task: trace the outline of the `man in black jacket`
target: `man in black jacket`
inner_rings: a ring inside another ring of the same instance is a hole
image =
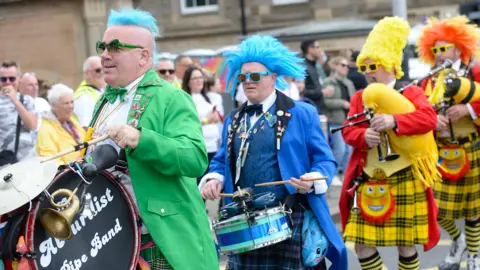
[[[322,52],[318,43],[314,40],[309,40],[301,42],[301,48],[302,52],[305,57],[306,69],[307,75],[305,78],[305,84],[304,97],[308,98],[314,102],[320,115],[325,115],[325,109],[324,98],[322,90],[322,85],[320,80],[320,76],[316,68],[316,64],[322,56]]]
[[[351,56],[349,67],[349,71],[347,77],[349,79],[352,81],[357,91],[364,89],[367,87],[368,83],[364,75],[357,70],[356,62],[359,52],[360,51],[354,51]]]

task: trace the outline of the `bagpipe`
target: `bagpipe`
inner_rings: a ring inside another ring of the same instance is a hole
[[[387,130],[381,133],[382,141],[386,148],[386,154],[384,156],[380,145],[377,146],[379,160],[381,163],[396,160],[402,155],[410,161],[415,175],[428,186],[433,185],[435,168],[438,157],[438,151],[433,131],[423,134],[403,136],[397,136],[393,130]],[[387,114],[391,115],[412,113],[416,110],[415,105],[403,95],[401,94],[407,87],[415,84],[419,81],[428,78],[424,77],[409,84],[398,91],[384,84],[376,83],[370,84],[367,88],[363,90],[362,97],[364,111],[347,117],[347,121],[351,121],[362,117],[366,118],[355,122],[350,122],[338,128],[331,129],[332,134],[344,128],[361,124],[367,122],[369,123],[375,114]],[[452,62],[446,62],[445,64],[431,71],[428,75],[432,76],[450,66]]]

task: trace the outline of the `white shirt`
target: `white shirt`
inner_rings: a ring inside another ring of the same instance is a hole
[[[284,91],[281,92],[286,95],[292,99],[295,100],[299,100],[300,98],[300,94],[298,88],[295,83],[291,82],[288,89]]]
[[[92,118],[95,105],[96,101],[94,101],[90,95],[84,93],[74,100],[74,113],[78,120],[80,125],[83,127],[88,127]],[[101,90],[95,89],[101,96],[102,92]]]
[[[224,115],[223,102],[221,95],[212,92],[208,92],[207,95],[211,102],[209,104],[202,94],[198,93],[192,93],[192,98],[195,104],[200,120],[207,117],[208,114],[213,111],[214,107],[222,116]],[[208,154],[209,153],[214,153],[218,151],[219,143],[221,137],[221,133],[217,125],[218,124],[209,124],[205,125],[202,125],[202,130]]]
[[[265,114],[268,110],[272,107],[276,100],[277,96],[274,90],[264,101],[259,104],[262,104],[262,109]],[[225,177],[218,173],[208,173],[202,178],[199,184],[200,191],[209,179],[218,179],[223,184]],[[327,191],[328,187],[327,182],[323,180],[314,181],[313,189],[309,192],[315,191],[315,194],[323,194]],[[252,126],[259,120],[262,115],[258,115],[254,114],[254,115],[250,117],[250,126]],[[314,178],[322,177],[322,174],[318,172],[310,172],[309,175]],[[247,105],[251,105],[254,104],[247,100]],[[279,181],[283,179],[278,179]],[[246,117],[246,113],[245,115],[244,117]]]
[[[108,102],[106,104],[104,107],[104,112],[99,112],[99,116],[96,122],[101,123],[94,132],[93,139],[107,134],[110,127],[118,125],[127,124],[128,114],[133,102],[133,98],[139,83],[143,79],[144,75],[142,75],[127,86],[125,87],[129,93],[125,97],[122,103],[119,98],[112,104]],[[120,181],[129,192],[132,197],[135,204],[138,208],[138,204],[131,180],[129,175],[120,175]],[[98,143],[97,145],[106,144],[111,144],[119,153],[120,149],[110,138],[106,140]],[[142,223],[141,230],[141,234],[147,234],[148,232],[147,228]],[[95,148],[89,147],[89,153]],[[114,109],[116,110],[107,118],[106,118]]]
[[[128,91],[122,103],[119,98],[112,104],[107,102],[103,110],[100,111],[96,123],[94,123],[97,127],[93,134],[95,134],[94,138],[109,134],[108,133],[108,129],[111,127],[124,124],[127,124],[128,114],[133,102],[133,98],[135,94],[138,83],[143,79],[144,75],[142,75],[127,86],[125,87]],[[113,141],[114,140],[108,139],[97,144],[98,145],[105,144],[109,144],[115,147],[119,153],[120,149]],[[115,111],[112,113],[113,109]],[[131,88],[135,87],[135,89]]]
[[[51,110],[51,106],[50,105],[45,99],[40,97],[36,97],[34,100],[35,104],[35,111],[40,114],[43,114],[50,111]]]

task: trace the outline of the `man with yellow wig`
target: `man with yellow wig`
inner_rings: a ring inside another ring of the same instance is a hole
[[[401,109],[406,102],[411,108],[411,112],[393,113],[379,113],[374,115],[369,124],[365,122],[344,128],[342,134],[347,144],[351,145],[354,149],[346,171],[340,201],[340,212],[345,241],[354,242],[362,269],[381,270],[383,263],[376,247],[385,246],[398,246],[399,258],[398,269],[419,269],[419,260],[415,245],[420,244],[427,250],[436,245],[440,235],[436,218],[436,209],[431,185],[437,174],[435,167],[437,157],[429,152],[424,158],[412,159],[408,149],[392,149],[399,154],[395,160],[380,162],[379,146],[385,156],[388,152],[382,145],[387,136],[391,142],[401,137],[430,135],[430,140],[418,144],[431,144],[435,153],[436,147],[432,132],[435,128],[436,118],[435,112],[425,96],[422,89],[416,86],[407,87],[403,92],[403,96],[395,90],[402,86],[396,81],[404,75],[401,67],[403,52],[410,30],[409,23],[398,17],[386,17],[377,23],[369,35],[357,59],[358,70],[365,73],[370,85],[364,90],[357,92],[352,98],[348,116],[362,113],[371,93],[377,92],[377,104],[387,101],[393,102],[395,110]],[[347,120],[344,124],[352,123]]]
[[[437,105],[443,101],[444,109],[438,116],[436,134],[440,158],[438,168],[443,177],[443,181],[435,185],[436,199],[439,207],[438,222],[450,235],[453,241],[450,250],[445,259],[439,266],[440,269],[459,269],[462,256],[468,249],[467,269],[480,269],[477,258],[480,242],[480,146],[477,142],[480,138],[478,122],[480,115],[480,101],[478,97],[479,85],[475,85],[474,81],[480,82],[480,67],[469,67],[475,55],[479,38],[476,26],[468,23],[468,18],[464,16],[441,20],[433,18],[423,30],[418,42],[418,49],[421,59],[433,66],[441,65],[447,60],[453,62],[450,70],[440,73],[437,78],[431,78],[424,80],[421,84],[432,105]],[[465,233],[461,232],[454,222],[459,219],[465,219]],[[447,110],[445,105],[450,99],[453,104]],[[454,75],[454,79],[448,79],[448,75]]]

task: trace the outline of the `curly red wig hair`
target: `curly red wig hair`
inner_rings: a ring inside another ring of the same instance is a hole
[[[460,57],[462,62],[467,65],[472,57],[476,54],[478,39],[479,41],[479,34],[475,24],[469,24],[469,19],[465,16],[457,16],[457,17],[441,20],[434,18],[429,19],[429,23],[424,28],[417,44],[420,57],[423,61],[431,65],[435,65],[435,56],[430,49],[435,46],[436,41],[443,41],[451,43],[455,45],[455,47],[461,51],[461,55]]]

